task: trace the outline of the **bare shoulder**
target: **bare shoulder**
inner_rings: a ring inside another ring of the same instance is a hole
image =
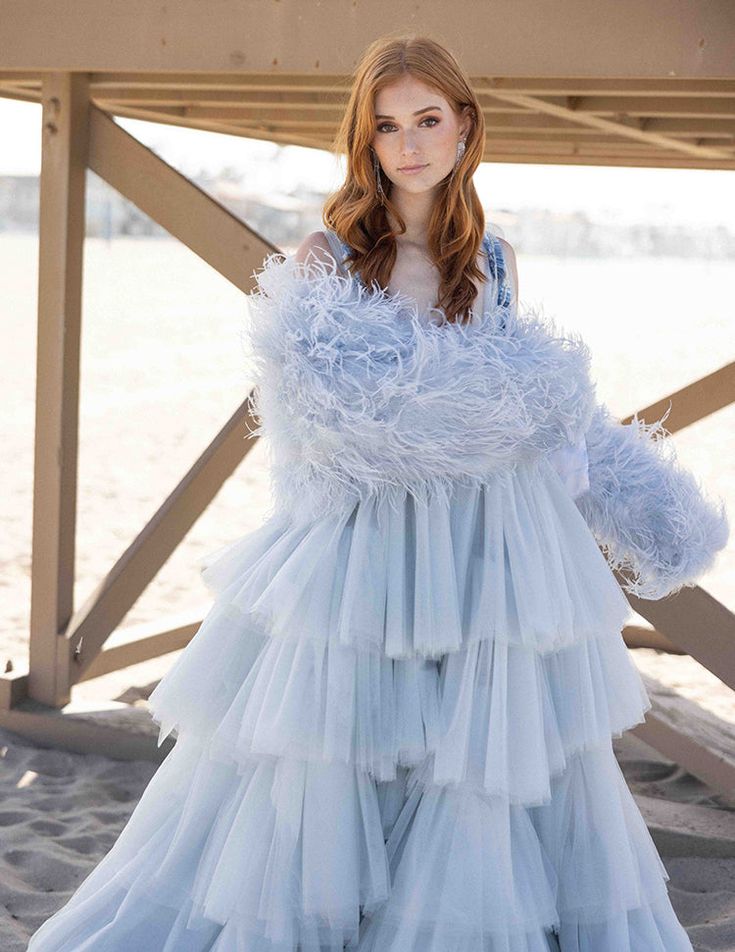
[[[331,249],[327,238],[324,232],[319,230],[310,233],[304,238],[296,250],[294,254],[296,261],[301,262],[305,261],[310,252],[320,260],[325,260],[324,251],[331,257]]]

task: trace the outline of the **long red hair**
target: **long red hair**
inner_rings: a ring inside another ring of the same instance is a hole
[[[375,99],[379,90],[408,74],[437,90],[459,115],[466,106],[472,122],[465,141],[466,149],[457,167],[440,183],[441,191],[431,214],[428,233],[428,251],[441,275],[437,302],[449,321],[463,319],[478,293],[473,278],[483,282],[487,279],[476,260],[485,231],[484,213],[473,182],[473,174],[483,157],[485,144],[485,125],[483,113],[469,80],[453,54],[433,39],[423,36],[385,36],[370,43],[355,68],[350,96],[333,148],[347,156],[347,170],[344,184],[325,201],[322,221],[353,249],[346,263],[370,288],[375,280],[383,289],[387,286],[396,258],[396,242],[386,213],[389,208],[403,232],[405,223],[391,201],[391,182],[380,170],[384,204],[378,193],[370,146],[376,130]]]

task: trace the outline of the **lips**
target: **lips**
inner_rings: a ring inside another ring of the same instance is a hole
[[[426,167],[426,163],[421,165],[403,167],[399,167],[399,171],[417,171],[421,169]]]

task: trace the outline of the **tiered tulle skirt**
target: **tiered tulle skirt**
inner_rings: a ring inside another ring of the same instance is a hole
[[[610,739],[643,720],[651,704],[619,633],[631,610],[579,512],[552,467],[543,460],[475,485],[458,485],[450,501],[370,500],[310,522],[284,513],[208,558],[202,575],[218,597],[196,635],[149,699],[161,740],[173,731],[178,741],[151,781],[114,846],[63,907],[33,938],[28,952],[343,952],[691,952],[692,947],[668,900],[666,871],[615,759]]]

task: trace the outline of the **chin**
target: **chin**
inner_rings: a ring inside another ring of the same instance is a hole
[[[400,179],[396,181],[392,180],[392,188],[414,194],[418,194],[435,189],[447,176],[449,173],[438,175],[434,175],[430,177],[425,176],[405,177],[398,173]]]

